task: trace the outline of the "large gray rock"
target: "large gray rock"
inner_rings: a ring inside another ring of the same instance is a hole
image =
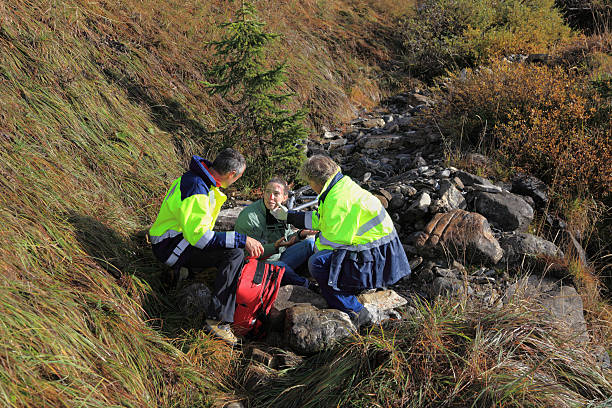
[[[385,123],[384,119],[380,118],[370,118],[372,119],[367,119],[363,121],[362,126],[369,129],[377,127],[381,127],[385,125]]]
[[[512,268],[520,266],[532,266],[542,262],[546,262],[545,258],[558,257],[563,257],[563,252],[555,244],[540,237],[526,233],[519,233],[510,235],[504,236],[499,241],[504,253],[503,263]]]
[[[475,211],[485,216],[492,225],[504,231],[514,231],[518,230],[525,231],[533,219],[534,215],[533,208],[524,200],[520,197],[512,193],[504,192],[498,194],[482,192],[476,192],[473,205]]]
[[[456,175],[461,181],[465,186],[472,186],[475,184],[479,184],[485,186],[493,186],[493,184],[487,179],[483,177],[472,174],[462,170],[458,170]]]
[[[338,139],[330,140],[328,149],[331,151],[342,147],[346,145],[347,141],[348,140],[344,138],[340,138]]]
[[[438,212],[447,212],[456,209],[465,209],[467,205],[465,199],[459,190],[455,186],[453,183],[447,180],[440,181],[439,199],[434,202],[431,207],[431,212],[437,213]]]
[[[369,311],[369,318],[361,324],[368,325],[379,324],[386,320],[393,318],[396,319],[400,319],[401,315],[394,309],[378,309],[375,305],[371,304],[367,304],[363,307]]]
[[[211,291],[204,283],[195,282],[180,289],[176,295],[176,300],[178,308],[184,316],[190,319],[199,319],[203,318],[209,306],[211,299]]]
[[[407,300],[392,290],[383,290],[374,292],[361,294],[357,297],[360,303],[364,305],[372,305],[376,306],[379,310],[388,310],[397,308],[403,306],[407,304]]]
[[[539,210],[545,209],[548,203],[548,186],[542,181],[533,176],[523,174],[519,174],[512,182],[512,192],[514,193],[531,197],[534,201],[536,206]]]
[[[588,342],[589,338],[584,314],[582,298],[577,292],[574,287],[565,285],[553,278],[531,275],[519,281],[508,287],[505,297],[506,302],[512,299],[526,299],[537,303],[554,318],[558,329],[564,333],[571,336],[573,341],[582,344]]]
[[[502,187],[495,185],[491,185],[475,183],[471,186],[474,190],[487,193],[502,193],[503,190]]]
[[[309,304],[302,304],[286,309],[285,328],[285,340],[296,352],[304,354],[312,354],[326,349],[330,347],[338,341],[351,335],[356,329],[350,320],[347,314],[335,309],[325,309],[321,310]]]
[[[492,234],[490,227],[487,221],[482,215],[461,210],[454,210],[447,213],[437,213],[416,239],[415,244],[416,248],[423,256],[431,257],[451,255],[461,262],[495,264],[502,258],[503,252],[498,242]]]
[[[358,146],[365,149],[374,149],[378,150],[401,146],[403,141],[404,137],[399,135],[373,135],[362,138],[358,142]]]
[[[278,295],[273,306],[278,310],[284,310],[299,304],[310,304],[320,309],[323,309],[328,307],[327,303],[321,295],[313,292],[306,287],[293,285],[288,285],[280,287]]]

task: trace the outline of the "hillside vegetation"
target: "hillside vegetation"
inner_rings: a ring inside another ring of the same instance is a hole
[[[238,3],[227,0],[123,0],[0,0],[0,222],[3,226],[0,250],[0,338],[0,406],[22,407],[211,407],[245,392],[235,381],[234,362],[241,355],[201,333],[196,326],[173,314],[173,307],[159,289],[160,264],[152,257],[145,236],[169,182],[181,174],[190,154],[213,155],[220,137],[215,132],[233,108],[224,98],[209,95],[205,85],[214,52],[207,44],[223,37],[218,24],[231,19]],[[386,0],[262,0],[254,2],[267,29],[282,36],[269,52],[270,64],[287,63],[287,91],[295,93],[290,109],[308,109],[307,125],[313,134],[354,117],[360,110],[375,107],[386,95],[421,82],[433,83],[434,75],[458,68],[473,68],[507,52],[547,52],[576,37],[547,3],[525,2],[524,14],[536,10],[551,19],[508,20],[506,14],[482,14],[480,29],[462,15],[452,41],[442,38],[442,57],[458,43],[468,57],[449,60],[431,70],[415,71],[414,32],[421,30],[417,2]],[[361,377],[372,373],[392,385],[400,377],[385,377],[401,364],[404,375],[410,378],[410,362],[404,357],[410,342],[378,343],[386,335],[375,331],[353,351],[331,350],[341,356],[365,356],[381,364],[379,369],[354,371]],[[444,345],[453,350],[453,364],[471,363],[458,357],[468,346],[448,344],[458,337],[477,347],[482,332],[468,316],[457,316],[452,306],[431,314],[424,305],[421,321],[451,315]],[[412,382],[405,392],[387,398],[371,384],[360,398],[370,404],[400,403],[420,388],[428,398],[447,389],[452,367],[424,387]],[[445,403],[521,401],[510,394],[516,378],[496,373],[496,381],[481,398],[470,385],[471,397],[454,396]],[[511,36],[500,28],[517,21],[530,28],[554,22],[548,37],[538,36],[537,46],[513,49]],[[576,366],[566,391],[577,404],[603,398],[604,390],[576,386],[588,368]],[[424,323],[399,327],[397,335],[408,339],[426,336]],[[293,377],[278,386],[254,397],[270,407]],[[467,31],[470,40],[483,39],[478,53],[470,52],[470,43],[460,38]],[[499,131],[525,129],[516,119],[499,126]],[[432,370],[423,357],[422,381],[431,381]],[[610,136],[605,120],[597,121],[597,130]],[[543,394],[529,397],[535,407],[547,396]],[[535,391],[520,381],[521,394]],[[326,384],[325,365],[316,377]],[[498,348],[515,350],[511,339]],[[603,181],[609,183],[609,176],[589,170]],[[462,372],[467,383],[472,373],[467,366]],[[539,353],[534,366],[548,360]],[[328,398],[346,402],[347,394]],[[435,364],[446,364],[439,354]],[[505,322],[509,334],[514,323]],[[596,192],[608,198],[609,190]],[[381,343],[381,352],[370,351]],[[564,164],[569,171],[576,162]]]
[[[151,257],[142,233],[151,223],[169,179],[179,175],[189,154],[215,148],[215,141],[209,133],[224,115],[223,101],[208,96],[202,83],[211,53],[205,43],[219,37],[217,23],[228,20],[235,5],[227,1],[171,1],[1,1],[0,6],[0,145],[2,193],[0,211],[2,228],[0,306],[1,365],[0,406],[84,406],[199,406],[211,401],[220,388],[220,377],[209,360],[207,348],[224,348],[197,333],[167,339],[154,319],[164,305],[154,289],[160,268]],[[384,47],[391,16],[378,13],[379,7],[400,12],[391,2],[335,2],[333,7],[312,1],[272,2],[258,3],[270,28],[286,36],[274,52],[289,63],[292,88],[311,112],[311,126],[347,119],[359,103],[370,106],[377,101],[381,92],[372,77],[378,67],[367,62],[385,64],[393,58]]]

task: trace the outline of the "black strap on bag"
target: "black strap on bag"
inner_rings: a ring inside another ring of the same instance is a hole
[[[257,263],[256,271],[253,278],[253,283],[259,285],[262,281],[264,276],[265,270],[265,262],[261,261],[256,261]]]

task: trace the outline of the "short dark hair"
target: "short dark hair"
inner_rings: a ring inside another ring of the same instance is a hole
[[[223,175],[224,175],[233,171],[240,172],[246,167],[246,161],[243,155],[237,151],[231,148],[227,148],[218,153],[218,154],[214,161],[213,160],[212,166],[216,171]]]
[[[278,176],[273,176],[266,184],[266,185],[272,183],[276,183],[282,186],[284,194],[288,194],[289,188],[288,183],[282,177]]]

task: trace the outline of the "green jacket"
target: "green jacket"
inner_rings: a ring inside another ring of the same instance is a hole
[[[237,218],[234,230],[258,240],[263,245],[264,253],[261,258],[268,258],[265,260],[274,261],[279,259],[281,254],[285,249],[285,247],[275,248],[274,244],[279,238],[284,237],[288,238],[293,233],[293,229],[287,224],[274,218],[267,209],[262,199],[260,199],[244,208]]]

